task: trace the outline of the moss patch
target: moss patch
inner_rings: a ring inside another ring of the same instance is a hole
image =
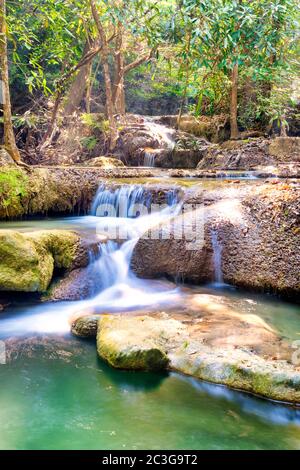
[[[0,291],[7,291],[38,292],[45,292],[51,281],[55,267],[69,269],[74,259],[79,240],[78,235],[74,233],[65,231],[45,231],[29,233],[25,234],[9,230],[4,230],[0,232]]]

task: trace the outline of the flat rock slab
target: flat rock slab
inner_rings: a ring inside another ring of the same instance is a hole
[[[225,385],[275,400],[300,404],[300,370],[292,362],[293,351],[272,328],[256,315],[245,315],[216,304],[210,296],[199,295],[199,308],[171,313],[159,312],[136,316],[128,314],[118,315],[104,315],[100,317],[98,324],[97,344],[98,354],[113,367],[124,369],[147,370],[164,369],[173,370],[211,382]]]

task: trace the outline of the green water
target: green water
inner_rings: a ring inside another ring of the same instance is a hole
[[[0,389],[0,449],[300,449],[300,411],[232,391],[223,387],[206,384],[196,380],[174,374],[168,375],[115,371],[96,359],[94,344],[84,343],[85,355],[79,359],[73,359],[69,364],[59,360],[24,359],[9,365],[0,365],[0,379],[2,385]]]
[[[97,358],[95,343],[66,338],[61,344],[60,335],[69,331],[68,312],[63,313],[64,303],[25,304],[20,300],[0,314],[0,338],[8,341],[21,334],[29,336],[47,333],[53,335],[57,344],[54,348],[56,354],[43,349],[44,340],[40,336],[33,342],[38,345],[34,350],[26,349],[26,339],[19,339],[14,361],[0,365],[0,449],[300,449],[300,411],[284,405],[277,404],[220,386],[204,383],[198,380],[174,374],[163,374],[124,372],[111,369]],[[189,298],[201,294],[209,294],[216,301],[241,313],[257,315],[290,341],[300,338],[300,311],[299,306],[280,301],[274,297],[251,294],[228,288],[221,289],[209,286],[199,287],[183,287],[182,292],[182,305],[186,305]],[[1,224],[1,228],[15,228],[23,231],[51,228],[79,229],[94,232],[97,222],[92,216],[56,220],[30,221]],[[81,354],[71,352],[79,346]]]

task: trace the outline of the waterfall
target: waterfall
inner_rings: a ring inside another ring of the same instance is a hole
[[[143,185],[126,185],[114,188],[108,188],[103,184],[101,184],[98,189],[91,208],[91,214],[95,216],[104,217],[111,215],[112,209],[114,207],[114,217],[130,217],[130,210],[136,205],[142,204],[148,208],[151,202],[151,195],[145,191]]]
[[[111,310],[129,309],[146,306],[151,306],[157,302],[161,303],[168,302],[178,294],[178,289],[168,290],[163,289],[161,285],[156,288],[146,280],[140,279],[131,271],[130,266],[133,251],[141,236],[148,231],[178,214],[183,204],[177,200],[177,191],[171,190],[167,193],[166,204],[160,211],[150,212],[150,206],[152,201],[151,194],[141,185],[124,186],[108,189],[102,185],[98,189],[91,211],[99,220],[97,224],[97,229],[101,234],[105,228],[110,236],[116,230],[117,236],[106,243],[101,244],[101,256],[94,262],[94,266],[97,271],[100,285],[102,289],[100,293],[85,303],[98,309],[107,308]],[[127,234],[125,241],[118,235],[122,232]]]
[[[175,145],[174,135],[176,131],[164,125],[154,122],[153,118],[149,117],[145,117],[145,125],[148,129],[151,135],[158,140],[162,148],[165,148],[170,150],[171,151],[174,149]]]
[[[151,167],[151,168],[155,166],[155,152],[151,151],[145,151],[144,160],[143,166],[146,167]]]
[[[150,135],[154,140],[158,142],[159,148],[148,148],[148,147],[144,149],[144,158],[143,167],[155,167],[155,157],[166,151],[171,153],[173,151],[176,144],[174,138],[175,130],[161,124],[154,122],[153,118],[147,116],[144,119],[144,123],[147,130]]]
[[[217,284],[221,285],[224,284],[223,274],[222,269],[222,252],[223,248],[218,238],[218,233],[216,229],[211,230],[211,237],[213,252],[214,274],[214,280]]]
[[[43,303],[36,306],[30,305],[24,312],[22,318],[18,317],[18,313],[11,315],[1,323],[3,334],[23,334],[28,332],[53,333],[59,332],[64,333],[70,331],[70,323],[75,317],[92,313],[121,312],[145,307],[150,308],[157,308],[178,303],[180,298],[180,290],[175,286],[171,288],[160,281],[151,281],[144,279],[139,279],[130,268],[131,260],[134,248],[141,237],[148,230],[170,219],[180,211],[182,203],[177,201],[177,191],[170,191],[167,195],[167,204],[159,211],[150,213],[151,195],[142,185],[126,185],[109,189],[103,185],[100,185],[91,209],[91,215],[76,219],[76,223],[83,227],[95,227],[95,231],[101,235],[105,227],[128,231],[128,236],[124,241],[118,238],[103,242],[99,242],[99,251],[90,253],[90,263],[86,271],[85,277],[91,288],[90,298],[78,301]],[[139,209],[139,202],[146,204],[146,210]]]

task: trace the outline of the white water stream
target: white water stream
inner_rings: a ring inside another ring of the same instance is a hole
[[[121,244],[111,240],[100,245],[100,257],[92,259],[90,269],[86,272],[93,276],[93,281],[100,286],[101,292],[89,299],[73,302],[66,302],[46,303],[26,308],[22,307],[23,315],[16,319],[14,315],[1,319],[1,331],[3,335],[24,334],[31,332],[47,333],[68,332],[70,328],[70,320],[80,312],[87,313],[92,311],[103,312],[114,312],[141,308],[149,306],[162,306],[180,300],[179,289],[170,287],[169,283],[165,284],[159,281],[150,281],[137,278],[130,268],[130,263],[134,248],[142,235],[150,229],[171,218],[181,210],[181,203],[176,203],[172,193],[170,199],[171,203],[158,212],[154,212],[136,217],[149,202],[148,196],[141,186],[124,186],[117,188],[112,192],[101,185],[96,195],[92,208],[92,215],[80,219],[82,226],[94,224],[96,233],[102,233],[106,231],[109,235],[121,232],[128,234],[128,239]]]

